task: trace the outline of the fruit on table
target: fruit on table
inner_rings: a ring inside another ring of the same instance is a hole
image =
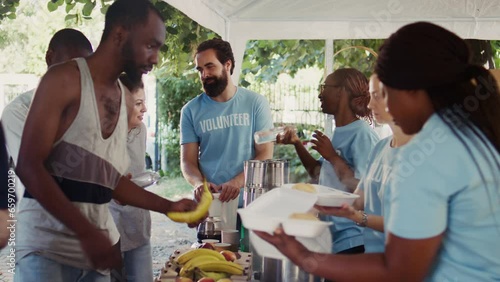
[[[204,277],[200,279],[196,282],[215,282],[217,281],[212,278],[206,277]]]
[[[214,272],[221,272],[233,275],[242,275],[243,273],[243,267],[233,262],[225,261],[209,261],[197,265],[197,268],[201,270],[201,271]]]
[[[203,271],[197,268],[195,272],[195,277],[199,279],[205,278],[209,278],[214,280],[212,281],[217,281],[226,278],[230,277],[229,276],[227,273],[219,272],[213,272]]]
[[[215,250],[215,248],[213,244],[211,243],[204,243],[198,248],[203,248],[208,249]]]
[[[206,216],[207,213],[212,202],[213,197],[208,187],[206,180],[204,180],[203,184],[204,190],[202,194],[201,199],[198,205],[195,210],[186,212],[168,212],[166,215],[172,220],[176,222],[183,223],[195,223],[199,221]]]
[[[231,251],[227,250],[222,250],[220,253],[223,255],[227,262],[228,261],[233,262],[237,260],[237,257],[235,253]]]
[[[183,265],[187,263],[190,260],[198,256],[208,255],[209,256],[214,256],[219,259],[217,260],[225,261],[225,259],[223,255],[216,251],[215,250],[207,249],[201,248],[203,249],[193,249],[186,252],[180,255],[175,259],[175,263],[179,265]]]
[[[177,277],[175,281],[176,282],[192,282],[194,281],[190,278],[182,277]]]
[[[210,261],[226,261],[218,257],[210,255],[201,255],[192,258],[183,265],[179,272],[179,275],[183,277],[192,277],[194,269],[200,264]]]

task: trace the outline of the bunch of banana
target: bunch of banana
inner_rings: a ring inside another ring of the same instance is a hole
[[[212,202],[212,195],[209,189],[205,178],[203,182],[204,190],[199,203],[195,210],[187,212],[170,212],[166,214],[170,219],[176,222],[183,223],[195,223],[201,220],[207,213]]]
[[[214,257],[218,260],[222,261],[226,261],[223,255],[218,252],[214,250],[202,248],[198,249],[193,249],[185,252],[174,259],[175,263],[180,266],[184,266],[187,262],[197,257],[204,256],[210,256]]]
[[[218,281],[225,278],[227,278],[230,276],[226,273],[220,272],[210,272],[201,270],[198,268],[196,268],[195,273],[195,279],[198,280],[202,278],[211,278],[215,281]]]
[[[202,271],[211,272],[220,272],[229,274],[234,275],[242,275],[244,270],[242,266],[237,264],[233,262],[225,261],[205,261],[205,262],[198,264],[196,267]]]
[[[179,272],[179,276],[184,277],[192,277],[194,269],[200,264],[202,264],[209,261],[221,261],[220,257],[216,256],[208,255],[200,255],[202,256],[198,256],[191,259],[182,266]]]

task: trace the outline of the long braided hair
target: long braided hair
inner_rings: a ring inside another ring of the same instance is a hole
[[[337,78],[338,78],[344,88],[348,92],[349,98],[349,106],[353,113],[359,118],[364,119],[371,124],[373,120],[372,113],[370,109],[368,109],[368,105],[370,98],[369,91],[369,87],[368,80],[364,74],[357,70],[353,68],[345,68],[336,70],[333,74]]]
[[[500,196],[500,181],[498,176],[500,171],[500,99],[499,89],[494,78],[488,70],[481,66],[470,63],[471,57],[470,50],[466,42],[453,33],[439,26],[425,22],[418,22],[403,27],[387,39],[381,47],[375,70],[381,80],[384,84],[397,89],[408,90],[425,89],[436,113],[464,146],[477,167],[478,172],[487,189],[492,210],[498,203]],[[491,180],[485,179],[485,173],[489,168],[495,179]],[[479,167],[480,161],[486,161],[488,167]],[[481,157],[473,154],[473,148],[480,153]],[[500,224],[496,218],[498,228],[500,233]]]

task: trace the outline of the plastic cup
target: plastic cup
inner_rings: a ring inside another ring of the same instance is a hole
[[[216,243],[215,245],[214,243],[215,250],[221,252],[219,251],[226,250],[230,250],[231,244],[227,243]]]
[[[210,207],[209,208],[209,216],[212,217],[220,217],[222,213],[222,203],[219,199],[220,193],[213,193],[213,196],[214,198]]]
[[[220,242],[219,240],[213,239],[204,239],[203,238],[202,243],[208,243],[213,245]]]
[[[234,252],[238,251],[240,243],[240,235],[238,230],[232,229],[221,230],[221,239],[222,243],[226,243],[230,244],[230,248],[229,249]]]

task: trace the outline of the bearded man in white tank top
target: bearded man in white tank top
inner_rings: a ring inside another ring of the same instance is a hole
[[[108,210],[108,202],[113,198],[125,204],[163,213],[192,210],[197,206],[193,200],[184,199],[174,203],[142,189],[123,176],[129,164],[126,146],[127,120],[123,87],[117,80],[123,71],[132,79],[140,79],[143,74],[149,72],[158,60],[158,53],[165,40],[165,25],[161,15],[148,0],[117,0],[108,9],[101,43],[93,55],[58,65],[49,69],[40,82],[28,115],[24,131],[18,160],[17,173],[26,187],[25,197],[19,207],[16,249],[16,266],[15,281],[109,281],[109,269],[120,263],[120,252],[112,247],[118,240],[118,233]]]

